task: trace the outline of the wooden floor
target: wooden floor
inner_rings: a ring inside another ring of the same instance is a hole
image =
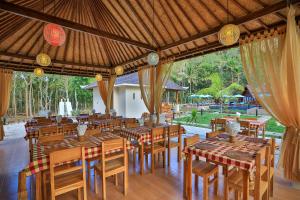
[[[132,156],[130,156],[130,162],[129,185],[128,195],[125,198],[122,193],[122,188],[120,184],[117,188],[113,184],[113,180],[109,179],[107,180],[108,184],[107,198],[113,200],[123,199],[134,200],[175,200],[183,199],[182,196],[183,180],[182,182],[183,170],[182,163],[177,163],[176,155],[176,151],[173,151],[171,167],[164,169],[160,166],[158,166],[154,175],[151,174],[149,168],[146,168],[145,175],[140,176],[138,172],[138,165],[136,169],[132,166]],[[11,139],[0,142],[0,200],[13,200],[17,199],[18,172],[28,163],[28,149],[27,144],[23,138]],[[300,190],[293,188],[291,183],[282,179],[277,175],[275,178],[275,191],[273,200],[300,200]],[[27,180],[28,195],[30,199],[34,199],[34,177],[28,177]],[[198,187],[193,189],[193,199],[202,199],[202,184],[200,179]],[[223,180],[221,179],[219,183],[219,192],[218,196],[214,196],[212,188],[210,190],[210,195],[209,199],[222,199],[222,190]],[[61,196],[57,199],[77,199],[77,192],[76,192]],[[88,199],[97,199],[93,187],[89,187],[88,194]],[[119,178],[121,184],[121,175]],[[94,178],[92,175],[92,183]],[[150,167],[150,162],[147,166]]]

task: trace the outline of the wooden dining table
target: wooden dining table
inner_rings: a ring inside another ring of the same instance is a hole
[[[262,132],[262,135],[264,139],[265,137],[265,133],[266,125],[267,121],[264,120],[254,119],[241,118],[240,120],[242,121],[246,121],[250,122],[250,128],[255,130],[255,133],[258,137],[259,130],[263,131]],[[225,117],[227,116],[224,117],[220,119],[226,119],[228,121],[236,121],[236,117],[229,116]],[[213,122],[215,120],[212,120],[212,124]]]
[[[146,143],[150,143],[151,141],[151,129],[153,128],[146,126],[137,126],[139,127],[131,128],[121,128],[116,130],[121,137],[127,138],[128,141],[135,140],[138,142],[140,150],[139,149],[140,157],[140,174],[143,175],[144,173],[144,144]],[[167,128],[170,125],[168,124],[161,124],[156,126],[157,127],[162,127],[162,126]],[[185,129],[182,127],[181,126],[180,133],[181,134],[185,133]]]
[[[227,170],[229,166],[235,167],[241,170],[243,174],[243,200],[249,200],[249,177],[254,173],[255,167],[255,156],[258,151],[270,142],[267,139],[250,137],[249,136],[239,135],[236,136],[236,143],[229,143],[229,135],[226,133],[220,133],[215,137],[204,140],[194,145],[190,146],[184,148],[185,158],[186,156],[185,163],[184,177],[185,179],[184,192],[187,198],[188,199],[192,199],[192,161],[193,156],[197,156],[205,158],[215,163],[224,167],[224,195],[226,200],[228,196],[228,187]],[[242,159],[239,157],[234,157],[235,153],[231,152],[246,152],[250,154],[251,159]]]
[[[26,178],[30,176],[35,175],[36,179],[36,185],[35,189],[36,189],[35,195],[37,200],[41,199],[41,172],[45,171],[49,169],[49,154],[54,151],[59,150],[76,147],[85,147],[85,155],[86,159],[94,158],[99,157],[100,159],[101,151],[101,143],[108,140],[118,138],[120,137],[110,132],[101,133],[91,136],[85,136],[85,139],[83,141],[79,140],[77,136],[65,136],[64,140],[46,143],[40,144],[41,143],[33,144],[32,149],[30,153],[30,161],[26,167],[19,173],[18,194],[18,199],[27,199]],[[127,148],[131,149],[132,147],[129,141],[127,141]]]

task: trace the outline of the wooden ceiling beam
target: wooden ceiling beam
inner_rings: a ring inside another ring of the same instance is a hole
[[[63,72],[71,74],[79,74],[77,75],[83,74],[87,74],[94,75],[94,71],[90,70],[83,70],[80,68],[70,68],[53,66],[49,66],[47,67],[42,67],[44,71],[51,72],[51,71],[56,72]],[[11,61],[8,63],[4,60],[0,60],[0,63],[1,67],[11,66],[12,67],[17,70],[20,69],[24,69],[29,72],[33,72],[36,67],[41,67],[37,65],[29,63],[15,62]],[[109,73],[105,71],[97,71],[97,73],[101,73],[104,76],[109,76]]]
[[[0,9],[17,15],[49,23],[53,23],[58,24],[66,28],[82,32],[100,37],[127,44],[150,50],[155,50],[157,49],[148,44],[119,36],[117,35],[112,34],[108,32],[100,30],[77,23],[50,15],[48,14],[42,13],[35,10],[24,7],[3,1],[0,1]]]
[[[79,66],[86,67],[92,67],[96,69],[97,68],[110,69],[111,67],[112,66],[100,65],[95,65],[87,64],[77,63],[65,61],[56,60],[52,60],[52,63],[60,64],[65,65]],[[12,53],[1,51],[0,52],[0,56],[5,56],[15,58],[30,60],[35,61],[36,59],[35,57]]]
[[[229,22],[234,24],[239,25],[255,20],[261,17],[275,12],[284,8],[287,6],[286,1],[282,1],[277,3],[276,3],[267,7],[252,13],[250,13],[244,17],[239,18]],[[167,50],[174,47],[188,43],[214,34],[217,34],[218,32],[222,27],[222,25],[220,25],[210,30],[202,32],[185,39],[166,45],[161,48],[162,51]],[[300,2],[300,0],[293,0],[292,3],[295,4]]]

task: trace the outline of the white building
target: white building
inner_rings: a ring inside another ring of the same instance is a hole
[[[140,90],[138,77],[138,73],[132,73],[127,75],[121,76],[117,78],[114,86],[113,95],[113,107],[116,111],[118,115],[125,117],[133,117],[137,118],[141,117],[142,113],[148,111],[143,101]],[[93,109],[98,113],[105,113],[105,106],[100,95],[98,87],[96,82],[94,82],[82,88],[85,89],[93,89]],[[165,87],[167,91],[182,91],[186,89],[169,80]]]

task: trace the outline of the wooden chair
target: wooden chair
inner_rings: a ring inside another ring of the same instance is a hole
[[[61,121],[61,124],[68,124],[73,123],[73,120],[67,117],[63,117]]]
[[[270,162],[269,157],[270,159],[270,148],[267,146],[259,150],[256,154],[255,163],[256,167],[255,172],[255,180],[253,180],[251,185],[251,179],[250,181],[249,194],[254,197],[255,200],[265,199],[269,199],[269,192],[268,188],[269,184],[268,185],[269,178]],[[227,180],[229,189],[233,189],[235,191],[235,195],[236,199],[239,199],[240,195],[243,191],[243,174],[241,170],[231,170],[228,174]]]
[[[154,173],[155,163],[155,155],[158,155],[159,157],[159,153],[162,153],[163,155],[163,167],[165,167],[165,163],[166,143],[166,129],[163,127],[158,127],[156,128],[152,128],[151,133],[151,142],[150,144],[146,144],[144,148],[144,151],[146,155],[151,154],[151,173]]]
[[[78,132],[77,129],[78,124],[63,124],[62,129],[63,134],[66,135],[77,135]]]
[[[212,132],[217,131],[225,131],[226,126],[227,122],[227,120],[225,119],[219,118],[215,118],[217,119],[212,120]]]
[[[52,120],[47,118],[39,118],[41,119],[37,119],[37,125],[40,126],[44,126],[53,124]]]
[[[128,128],[135,128],[139,126],[139,125],[140,124],[135,121],[125,121],[125,127]]]
[[[113,119],[111,123],[112,130],[113,130],[117,129],[122,128],[123,123],[122,119],[118,118],[114,119]]]
[[[181,128],[180,124],[176,125],[169,125],[168,128],[167,136],[168,136],[167,144],[168,152],[168,166],[170,166],[171,156],[171,148],[177,148],[178,150],[178,154],[177,156],[178,162],[181,161],[182,141]],[[171,140],[175,138],[177,138],[177,141],[173,141]]]
[[[144,126],[151,127],[153,127],[153,122],[149,120],[148,121],[144,121]]]
[[[257,137],[256,132],[255,130],[251,129],[251,123],[248,121],[241,121],[243,120],[239,121],[240,125],[241,132],[240,133],[240,134],[248,136],[253,136]]]
[[[87,158],[86,161],[87,167],[86,165],[87,171],[87,175],[88,179],[87,182],[89,186],[90,184],[90,179],[91,169],[94,169],[94,166],[91,166],[91,162],[93,162],[99,160],[98,156],[93,158]],[[91,129],[87,129],[85,133],[85,136],[93,136],[101,134],[101,129],[99,128],[95,128]]]
[[[217,136],[221,133],[223,132],[221,131],[213,131],[215,132],[210,132],[206,133],[206,139],[213,138]]]
[[[196,157],[196,159],[192,161],[192,173],[195,174],[195,187],[198,187],[198,176],[201,176],[203,180],[203,198],[204,200],[208,200],[208,186],[213,183],[214,183],[214,191],[215,195],[217,195],[218,189],[218,175],[219,171],[218,170],[218,166],[209,162],[203,161],[198,158],[200,157]],[[195,135],[191,137],[189,137],[184,139],[184,147],[190,146],[194,145],[200,141],[199,135]],[[185,191],[187,191],[186,186],[186,182],[184,183],[185,187]],[[185,166],[185,174],[186,172],[186,164]],[[212,180],[209,178],[213,176]]]
[[[41,127],[39,130],[39,134],[38,141],[41,142],[48,142],[57,140],[56,138],[60,139],[61,137],[63,138],[64,136],[62,132],[59,132],[59,130],[57,126],[48,126],[46,127]]]
[[[78,147],[74,148],[55,151],[50,153],[50,173],[51,195],[51,200],[55,200],[56,196],[66,193],[70,191],[77,190],[78,192],[78,199],[81,199],[81,188],[83,188],[83,196],[84,200],[88,199],[87,198],[86,186],[85,161],[85,151],[83,147]],[[56,166],[63,163],[75,161],[79,161],[77,160],[82,160],[80,165],[69,166],[69,164],[67,168],[57,168]]]
[[[128,181],[128,163],[126,143],[126,139],[120,138],[116,139],[115,139],[102,142],[102,146],[101,147],[102,151],[101,158],[101,163],[95,165],[95,177],[94,179],[95,191],[97,195],[98,193],[97,178],[97,174],[101,176],[102,178],[102,189],[103,199],[106,199],[106,178],[111,176],[115,176],[115,183],[117,186],[117,175],[122,172],[124,176],[123,181],[124,195],[127,195]],[[117,150],[118,151],[114,153],[110,153],[115,151]]]

